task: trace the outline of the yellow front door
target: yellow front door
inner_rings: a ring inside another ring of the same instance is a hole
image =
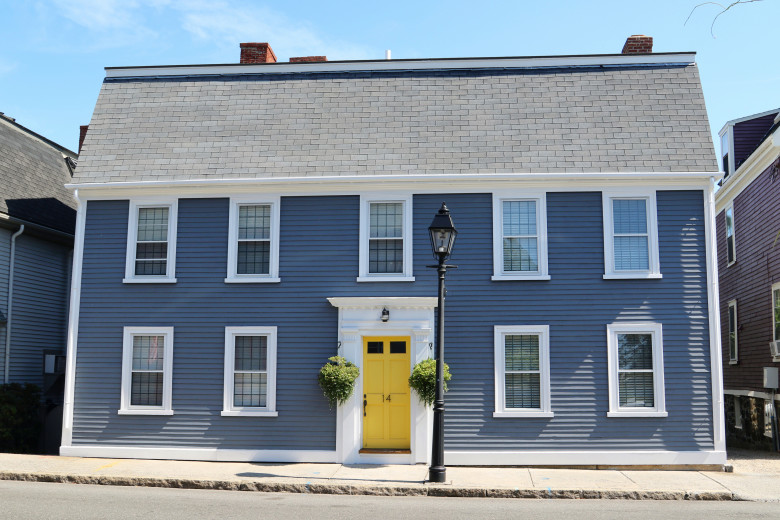
[[[364,400],[363,437],[363,449],[410,449],[410,389],[408,383],[410,372],[410,337],[363,337],[364,364],[363,381]]]

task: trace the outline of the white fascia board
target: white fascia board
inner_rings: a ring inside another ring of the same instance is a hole
[[[526,189],[536,187],[549,191],[600,190],[605,186],[654,186],[660,189],[704,189],[713,178],[717,180],[722,176],[721,172],[604,172],[599,173],[520,173],[498,174],[459,174],[359,175],[270,178],[196,179],[161,181],[144,181],[66,184],[67,188],[80,190],[81,198],[125,198],[139,194],[193,194],[203,197],[222,197],[255,187],[260,188],[266,193],[304,194],[309,193],[357,194],[364,193],[368,187],[371,191],[398,190],[439,193],[445,185],[448,191],[471,192],[475,189],[483,191],[493,188],[501,189],[513,186]]]
[[[229,64],[106,68],[106,78],[168,77],[173,76],[207,76],[259,74],[326,73],[373,71],[453,70],[466,69],[520,69],[605,66],[684,65],[695,63],[695,53],[648,54],[527,57],[483,58],[409,60],[395,60],[289,63],[280,62],[271,64]]]
[[[780,154],[780,129],[778,129],[760,145],[734,173],[725,179],[723,186],[715,193],[716,205],[716,214],[718,214],[727,206],[774,162]]]

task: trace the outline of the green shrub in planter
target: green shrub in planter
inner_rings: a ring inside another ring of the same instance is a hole
[[[432,359],[427,359],[416,364],[409,379],[409,385],[417,394],[421,402],[429,406],[433,404],[435,398],[436,376],[436,360]],[[444,392],[448,390],[446,382],[450,380],[451,376],[448,365],[444,363],[443,368]]]
[[[318,381],[323,393],[327,399],[331,408],[346,402],[352,394],[354,389],[354,384],[360,372],[358,367],[341,356],[334,356],[329,358],[329,362],[322,367],[318,375]]]

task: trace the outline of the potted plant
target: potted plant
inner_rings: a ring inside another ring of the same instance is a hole
[[[360,372],[358,367],[341,356],[334,356],[327,359],[329,362],[322,367],[318,375],[318,381],[324,395],[328,400],[330,408],[343,404],[347,401],[354,391],[354,384]]]
[[[427,359],[416,364],[408,381],[411,389],[414,390],[421,402],[428,406],[432,405],[435,398],[436,376],[436,360],[432,359]],[[448,391],[447,383],[451,378],[448,365],[444,362],[443,369],[444,391]]]

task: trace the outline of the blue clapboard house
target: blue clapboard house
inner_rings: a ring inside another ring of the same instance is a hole
[[[241,44],[265,61],[220,65],[108,68],[70,188],[79,199],[68,349],[62,455],[210,460],[425,464],[430,453],[432,412],[410,392],[407,380],[414,364],[433,356],[437,285],[427,227],[444,200],[459,232],[451,261],[460,267],[448,274],[446,356],[452,375],[445,403],[445,462],[451,465],[712,465],[725,463],[712,186],[719,177],[694,53],[625,53],[609,55],[324,62],[324,57],[277,62],[268,44]],[[342,355],[362,369],[351,399],[331,410],[316,381],[319,368],[333,355]]]

